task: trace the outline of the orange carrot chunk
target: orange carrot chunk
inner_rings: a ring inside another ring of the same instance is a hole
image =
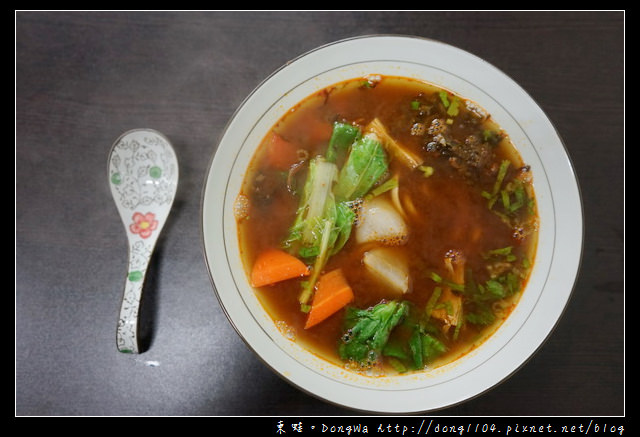
[[[289,279],[305,276],[310,273],[309,267],[296,257],[284,251],[277,249],[267,249],[258,256],[253,266],[251,274],[251,285],[255,287],[259,287],[272,284]]]
[[[341,269],[336,269],[325,274],[319,279],[311,308],[305,326],[305,330],[323,321],[344,307],[354,299],[353,291],[347,282],[343,274]]]
[[[300,160],[298,156],[298,147],[297,145],[286,140],[276,133],[274,131],[268,141],[267,148],[268,152],[267,159],[269,164],[276,169],[283,171],[289,170],[291,166]]]

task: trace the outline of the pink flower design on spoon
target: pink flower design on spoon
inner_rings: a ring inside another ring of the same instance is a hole
[[[152,233],[158,226],[158,222],[155,218],[155,214],[150,212],[143,214],[139,212],[135,212],[132,217],[133,223],[129,227],[130,231],[135,234],[139,234],[141,238],[147,239]]]

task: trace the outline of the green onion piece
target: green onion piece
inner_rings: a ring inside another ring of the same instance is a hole
[[[488,208],[491,209],[492,209],[494,205],[497,200],[497,196],[492,196],[489,200],[488,204]]]
[[[465,288],[464,284],[458,284],[454,282],[450,281],[444,281],[445,284],[453,290],[458,291],[463,293],[465,292]]]
[[[415,369],[420,369],[424,367],[423,354],[422,341],[420,329],[415,329],[408,341],[413,360],[413,364]]]
[[[431,316],[431,315],[442,292],[442,291],[441,287],[435,287],[432,294],[429,299],[425,307],[425,322],[429,322],[428,321]]]
[[[436,273],[431,271],[430,276],[430,277],[434,282],[442,284],[452,289],[460,292],[464,292],[465,288],[464,284],[458,284],[454,282],[450,281],[444,279]]]
[[[412,100],[414,101],[411,101],[411,109],[416,110],[418,110],[420,107],[420,102],[416,100]]]
[[[425,165],[417,167],[423,172],[424,177],[430,177],[432,174],[433,176],[434,171],[433,167],[429,166],[423,166]]]
[[[490,250],[487,253],[487,257],[495,255],[506,255],[510,254],[512,250],[512,246],[506,246],[506,247]]]
[[[455,327],[455,328],[453,336],[453,340],[456,341],[458,338],[461,327],[462,327],[464,318],[461,316],[458,323]],[[460,311],[462,314],[463,308],[463,306],[460,307]]]
[[[506,173],[510,164],[510,160],[503,160],[501,163],[493,190],[493,195],[496,195],[500,189],[501,186],[506,175]]]
[[[396,175],[386,181],[382,184],[372,190],[366,197],[366,199],[370,199],[379,195],[394,188],[398,187],[398,179]]]
[[[450,106],[450,102],[448,98],[448,95],[446,91],[440,91],[439,94],[440,99],[442,102],[445,108],[447,108]]]
[[[467,268],[465,272],[465,289],[468,294],[472,297],[476,295],[478,293],[478,289],[475,281],[473,278],[473,273],[471,269]]]
[[[431,272],[430,275],[431,279],[436,282],[438,283],[442,283],[443,280],[441,276],[440,276],[436,273],[435,272]]]
[[[453,306],[451,302],[450,301],[446,301],[441,303],[440,303],[435,306],[435,309],[445,309],[446,313],[450,316],[453,315]]]
[[[515,201],[508,209],[511,213],[516,211],[524,205],[526,194],[523,185],[519,182],[516,186],[514,190],[515,197],[516,199]]]
[[[460,100],[455,96],[454,96],[448,108],[447,109],[447,114],[450,116],[457,116],[459,112],[459,104]]]
[[[505,210],[510,211],[511,206],[510,203],[509,193],[505,190],[503,190],[505,189],[501,190],[501,197],[503,205],[505,209]]]
[[[483,140],[489,144],[493,146],[495,146],[499,144],[502,138],[502,137],[501,133],[490,129],[485,129],[482,133]]]
[[[494,205],[503,182],[510,164],[510,160],[502,160],[494,185],[493,190],[489,199],[488,205],[489,209],[492,209]]]
[[[494,214],[498,216],[507,226],[513,226],[512,222],[511,224],[510,218],[507,215],[500,212],[496,210],[493,210]]]

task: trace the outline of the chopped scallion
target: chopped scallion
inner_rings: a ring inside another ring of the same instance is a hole
[[[308,313],[310,311],[311,307],[311,305],[305,304],[301,304],[300,307],[301,312],[306,313]]]
[[[452,289],[460,292],[464,292],[465,288],[464,284],[458,284],[454,282],[443,279],[441,276],[434,272],[430,272],[430,277],[434,282],[442,284]]]
[[[433,167],[429,166],[425,166],[423,165],[418,167],[423,173],[424,177],[430,177],[432,174],[433,176],[434,171]]]
[[[489,129],[485,129],[482,133],[483,139],[484,141],[490,143],[488,144],[494,145],[498,144],[500,140],[501,139],[499,134],[494,131]]]
[[[394,176],[372,190],[365,198],[370,199],[384,193],[385,192],[398,187],[398,177]]]
[[[509,193],[505,189],[501,190],[501,197],[503,205],[505,209],[505,210],[509,211],[511,207],[510,202]]]
[[[519,181],[515,186],[514,193],[516,200],[512,204],[509,209],[510,212],[514,212],[523,206],[525,201],[526,195],[525,190],[522,183]]]
[[[452,301],[446,301],[440,303],[436,305],[434,309],[444,309],[449,316],[453,315],[453,306],[451,302]]]
[[[506,246],[506,247],[490,250],[487,253],[488,256],[497,255],[506,255],[510,254],[512,250],[512,246]]]
[[[452,289],[461,292],[465,292],[465,288],[464,284],[459,284],[449,281],[445,281],[445,284],[451,288]]]
[[[453,336],[453,340],[456,341],[457,341],[459,334],[460,331],[463,324],[464,319],[462,316],[463,307],[461,305],[460,309],[461,313],[459,319],[460,321],[456,324]]]
[[[489,198],[488,207],[490,209],[492,209],[497,199],[497,196],[500,191],[503,182],[510,164],[510,161],[505,159],[501,163],[492,192]],[[486,198],[485,192],[484,190],[482,195]]]
[[[454,96],[448,108],[447,109],[447,114],[450,116],[457,116],[459,112],[459,104],[460,100],[456,97]]]
[[[419,328],[415,329],[408,341],[409,347],[413,360],[413,364],[414,368],[419,369],[424,366],[423,354],[422,345],[422,336]]]
[[[496,195],[500,189],[506,175],[510,162],[509,160],[503,160],[501,163],[496,180],[494,185],[493,194]]]
[[[435,287],[434,290],[425,307],[425,321],[426,323],[431,316],[431,314],[435,308],[437,302],[440,297],[442,290],[440,287]]]
[[[449,108],[450,104],[450,102],[448,98],[448,95],[446,91],[440,91],[439,94],[440,99],[443,104],[445,108]]]

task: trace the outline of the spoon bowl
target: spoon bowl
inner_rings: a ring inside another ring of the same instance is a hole
[[[136,129],[124,133],[115,141],[110,152],[108,162],[108,172],[110,189],[127,234],[128,242],[128,266],[123,296],[116,333],[116,343],[119,351],[125,353],[141,353],[138,338],[138,314],[146,272],[157,241],[173,204],[178,182],[178,165],[176,155],[169,140],[162,133],[149,129]]]

